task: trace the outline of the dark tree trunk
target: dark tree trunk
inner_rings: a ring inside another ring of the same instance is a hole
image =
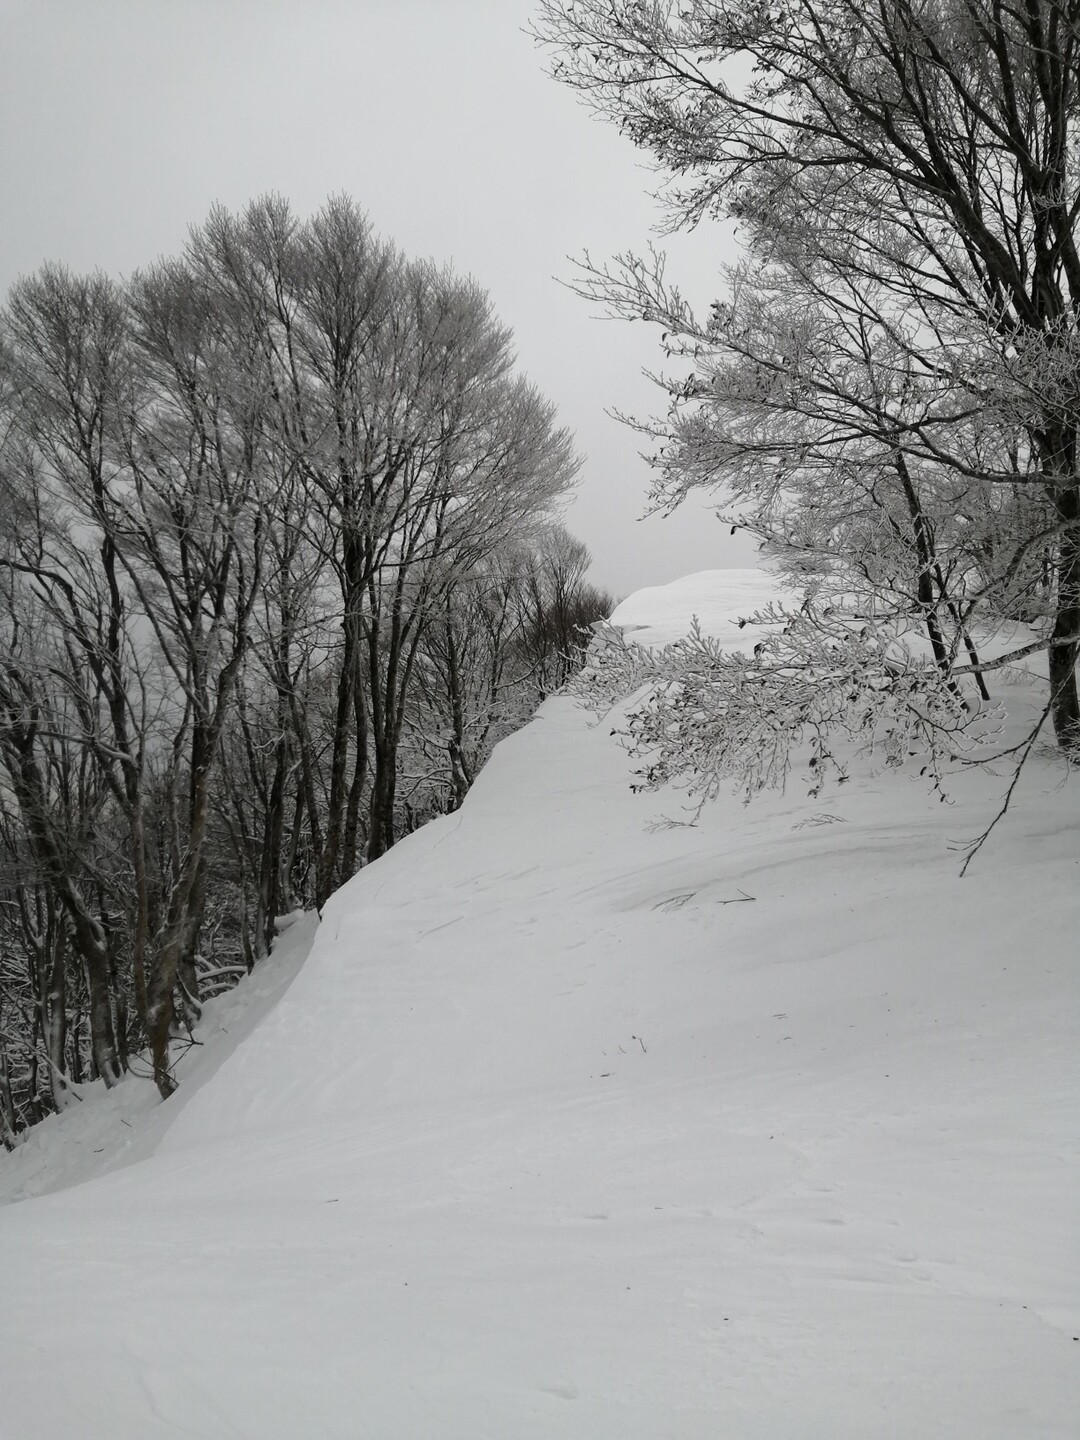
[[[898,452],[895,459],[895,466],[908,509],[917,564],[917,601],[923,616],[935,663],[947,675],[951,667],[950,651],[941,628],[938,612],[939,600],[935,593],[933,574],[935,564],[934,541],[930,525],[914,485],[904,455]]]
[[[451,618],[448,613],[446,624],[447,650],[447,676],[451,715],[451,733],[448,742],[448,755],[450,766],[450,784],[449,811],[457,810],[463,802],[471,785],[471,779],[465,755],[465,711],[458,651]]]
[[[122,1071],[119,1057],[110,970],[104,946],[82,945],[81,950],[88,986],[91,1050],[95,1072],[110,1087],[120,1079]]]
[[[1055,495],[1056,511],[1064,529],[1059,548],[1057,567],[1057,605],[1049,655],[1049,673],[1052,721],[1058,743],[1072,758],[1080,760],[1080,696],[1078,692],[1076,670],[1080,649],[1080,487],[1075,484],[1061,488]]]
[[[200,859],[196,866],[196,876],[189,904],[189,912],[185,925],[185,943],[177,969],[176,1004],[177,1009],[176,1020],[190,1035],[201,1018],[202,1008],[197,964],[198,948],[205,912],[205,862]]]
[[[343,884],[355,873],[359,865],[359,842],[361,802],[369,765],[369,750],[367,707],[363,687],[358,673],[354,688],[355,748],[354,771],[348,797],[345,830],[339,872],[339,883]]]
[[[395,841],[396,772],[397,768],[396,745],[389,737],[376,742],[374,776],[369,808],[369,828],[367,858],[369,862],[378,858],[392,847]]]
[[[256,922],[255,957],[260,960],[268,953],[274,937],[274,923],[280,911],[280,895],[283,855],[285,794],[288,765],[288,735],[285,729],[285,715],[283,709],[279,716],[282,732],[278,739],[274,773],[265,815],[262,851],[259,861],[258,890],[256,904]]]
[[[64,1108],[67,1098],[65,1089],[66,1027],[66,949],[63,923],[54,922],[48,953],[50,962],[42,1014],[45,1030],[46,1051],[50,1067],[49,1084],[54,1108],[58,1111]]]
[[[17,1118],[12,1091],[6,1051],[0,1036],[0,1143],[7,1149],[13,1149],[18,1142]]]
[[[174,995],[178,982],[186,969],[189,983],[202,918],[203,886],[202,849],[209,813],[210,760],[216,747],[216,737],[211,726],[206,733],[193,739],[190,823],[187,845],[170,895],[163,936],[157,947],[148,987],[148,1035],[150,1042],[155,1082],[163,1099],[176,1090],[176,1081],[171,1071],[169,1044],[174,1024]],[[197,1003],[197,982],[192,991]]]
[[[348,754],[348,736],[356,679],[356,629],[353,617],[347,613],[343,625],[344,641],[341,668],[339,673],[335,715],[330,787],[325,834],[317,867],[316,886],[316,904],[320,912],[334,887],[343,833],[347,792],[346,778]]]

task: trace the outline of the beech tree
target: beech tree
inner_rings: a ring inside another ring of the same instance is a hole
[[[421,442],[406,446],[396,494],[396,519],[385,558],[368,582],[363,620],[373,748],[373,780],[369,812],[368,859],[376,858],[394,843],[398,747],[405,722],[407,699],[423,634],[439,610],[446,589],[514,535],[525,535],[567,489],[578,466],[569,435],[555,427],[552,409],[525,380],[510,378],[510,333],[492,324],[486,299],[473,285],[447,284],[447,276],[415,276],[421,358],[433,373],[421,382],[437,419],[424,425]]]
[[[262,508],[264,382],[246,332],[183,264],[171,263],[135,278],[130,296],[132,342],[138,377],[119,421],[119,454],[131,483],[111,497],[120,552],[170,678],[176,685],[183,716],[173,733],[168,792],[171,845],[167,885],[147,989],[147,1023],[157,1084],[164,1094],[173,1086],[168,1062],[174,991],[179,984],[182,1008],[189,1026],[200,1013],[195,958],[205,899],[205,842],[210,821],[212,782],[260,587],[265,524]]]
[[[374,859],[393,843],[396,834],[398,751],[417,647],[447,583],[559,500],[578,469],[569,436],[555,425],[553,411],[526,381],[512,374],[511,334],[496,321],[482,288],[430,263],[409,262],[376,236],[365,216],[351,202],[337,198],[307,224],[298,224],[282,201],[260,201],[239,218],[220,212],[193,239],[192,256],[258,325],[268,366],[275,432],[304,487],[304,502],[337,593],[336,693],[324,814],[308,818],[316,859],[318,905],[356,866],[362,837],[366,859]],[[311,774],[309,750],[300,758]]]
[[[656,426],[661,499],[677,499],[680,484],[733,485],[746,507],[733,515],[764,538],[834,562],[842,546],[812,511],[839,480],[847,530],[861,513],[865,555],[898,524],[917,607],[938,629],[934,647],[945,666],[970,637],[965,611],[973,600],[991,613],[1019,604],[1041,627],[1049,667],[1050,711],[1059,746],[1074,754],[1080,732],[1076,669],[1080,633],[1080,479],[1077,468],[1080,171],[1075,131],[1080,13],[1074,0],[1035,0],[1021,8],[984,0],[893,0],[868,8],[849,0],[797,0],[778,6],[745,5],[735,0],[544,0],[537,32],[554,53],[553,70],[658,162],[671,226],[691,226],[721,214],[738,220],[751,258],[741,280],[704,320],[695,318],[656,262],[629,257],[611,266],[587,267],[582,288],[665,328],[675,353],[691,365],[667,382],[673,418]],[[775,504],[760,504],[755,487],[771,484]]]

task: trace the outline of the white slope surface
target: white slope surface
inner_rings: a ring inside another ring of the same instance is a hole
[[[18,1149],[0,1159],[0,1205],[69,1187],[138,1161],[153,1153],[181,1110],[282,997],[309,953],[318,923],[315,913],[298,912],[277,919],[278,932],[271,955],[231,990],[206,1002],[192,1044],[173,1044],[173,1069],[181,1087],[168,1106],[162,1106],[148,1064],[141,1056],[132,1062],[132,1069],[122,1084],[107,1092],[101,1082],[73,1087],[66,1110],[27,1130]],[[2,1438],[3,1405],[0,1397],[0,1434]]]
[[[679,796],[632,793],[632,762],[602,724],[560,697],[499,748],[460,813],[421,829],[335,895],[293,985],[203,1085],[161,1107],[144,1158],[86,1183],[0,1209],[0,1436],[7,1440],[61,1437],[374,1437],[378,1440],[815,1440],[1073,1437],[1080,1408],[1078,1174],[1077,793],[1047,756],[1031,763],[1008,818],[961,882],[950,842],[976,833],[992,814],[1000,782],[970,773],[943,806],[914,777],[872,773],[812,802],[797,783],[750,806],[722,798],[691,828],[651,823],[681,813]],[[766,578],[718,572],[630,598],[615,619],[661,641],[695,612],[713,629],[765,600]]]

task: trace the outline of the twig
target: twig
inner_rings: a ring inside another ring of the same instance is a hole
[[[967,847],[968,852],[960,871],[960,878],[964,877],[970,864],[999,822],[1003,819],[1009,808],[1012,797],[1027,759],[1052,708],[1056,696],[1051,696],[1038,721],[1029,735],[1004,796],[1001,806],[989,824],[977,838]]]
[[[653,910],[681,909],[685,905],[694,898],[696,892],[685,892],[657,902],[652,907]]]

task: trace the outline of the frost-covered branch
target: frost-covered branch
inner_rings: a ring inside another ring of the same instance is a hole
[[[838,784],[847,781],[846,763],[836,753],[837,742],[845,737],[895,767],[917,759],[936,787],[940,785],[943,765],[970,751],[977,737],[986,737],[988,716],[969,705],[949,677],[900,638],[872,625],[853,626],[841,617],[773,609],[756,618],[771,627],[749,653],[725,649],[695,622],[688,636],[654,651],[628,641],[611,626],[598,636],[587,666],[571,687],[583,703],[601,715],[633,694],[619,731],[642,766],[637,772],[642,789],[677,784],[702,803],[729,786],[748,799],[767,787],[783,787],[795,762],[805,767],[811,797],[817,795],[831,776]]]

